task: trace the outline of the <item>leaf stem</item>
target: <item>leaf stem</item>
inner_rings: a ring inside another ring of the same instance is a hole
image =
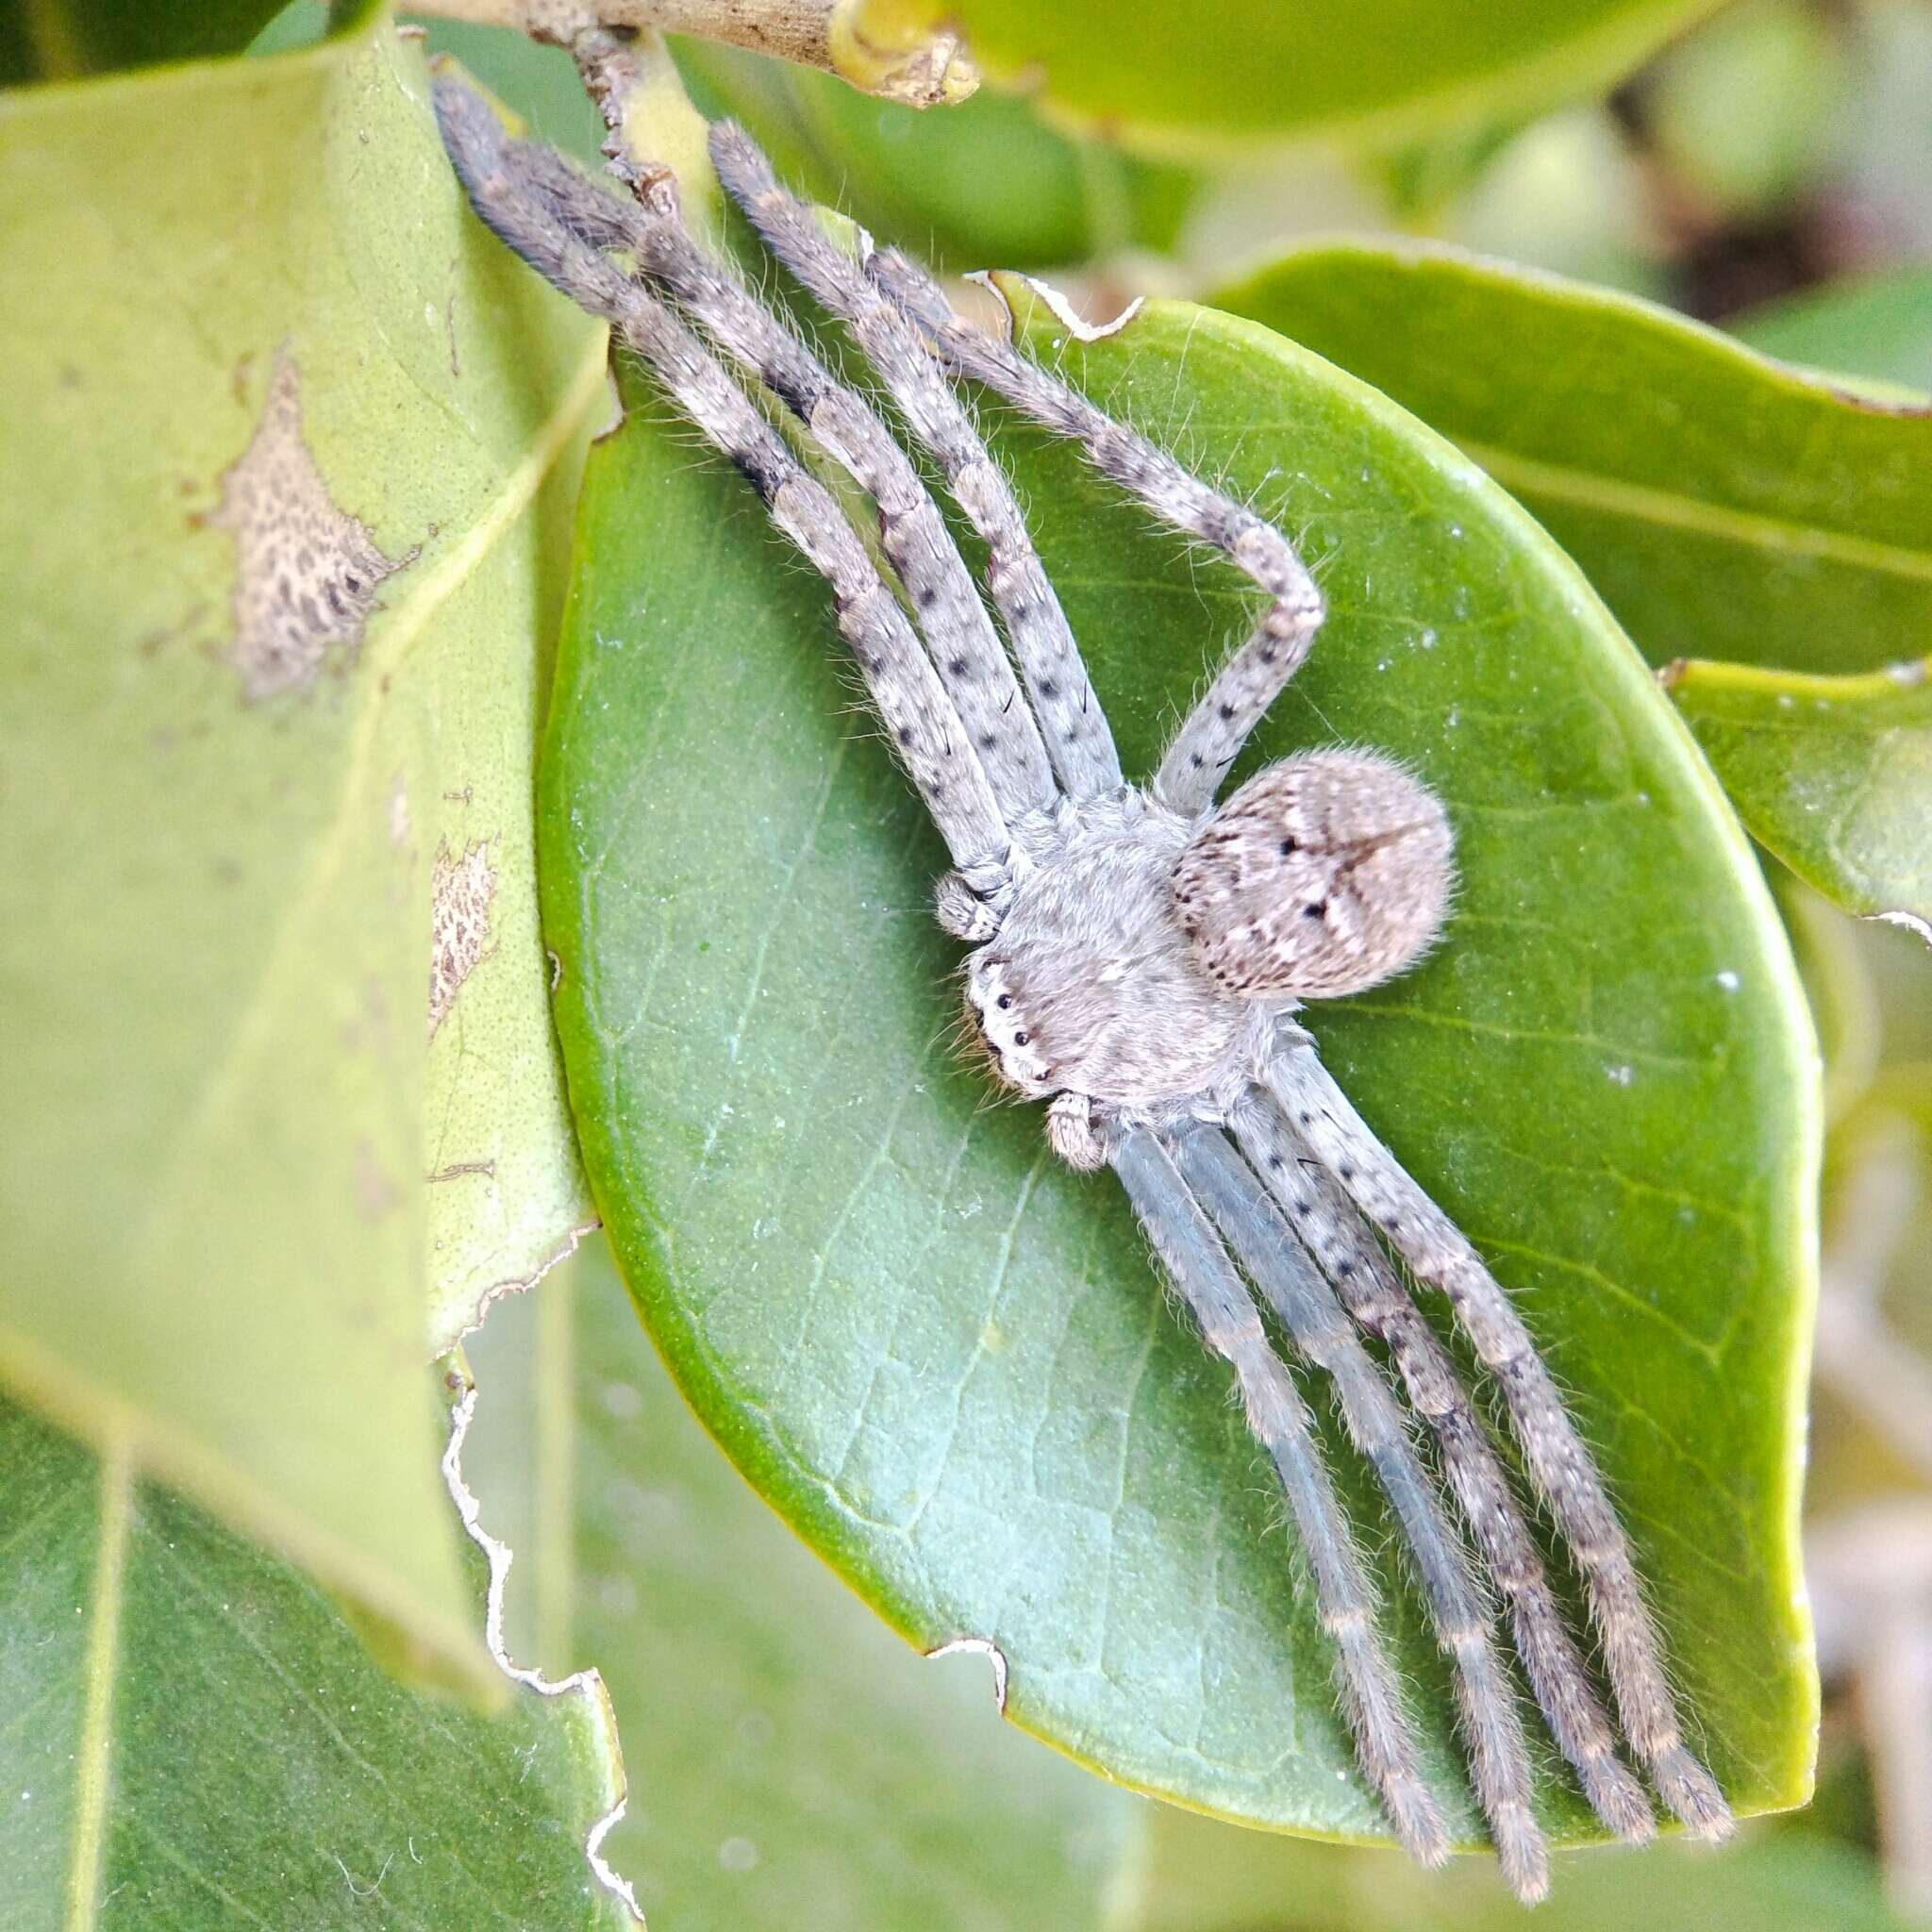
[[[628,38],[647,29],[690,34],[828,72],[868,93],[920,108],[958,103],[975,92],[979,78],[954,31],[914,18],[877,20],[857,0],[419,0],[419,10],[509,27],[572,48],[591,33]]]

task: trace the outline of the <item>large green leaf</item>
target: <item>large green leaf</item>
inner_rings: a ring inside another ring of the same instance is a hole
[[[1379,1830],[1333,1706],[1326,1653],[1281,1536],[1264,1464],[1228,1406],[1226,1379],[1170,1312],[1111,1177],[1078,1177],[1048,1159],[1036,1109],[994,1108],[944,1048],[958,954],[929,920],[940,846],[882,749],[856,722],[821,588],[793,563],[737,476],[647,406],[592,453],[539,801],[545,932],[561,963],[557,1008],[585,1159],[631,1289],[687,1396],[750,1480],[890,1622],[923,1648],[969,1635],[1001,1647],[1016,1722],[1123,1780],[1267,1824],[1354,1835]],[[1742,1808],[1795,1803],[1806,1790],[1814,1693],[1796,1565],[1795,1509],[1817,1130],[1814,1052],[1781,932],[1743,843],[1686,733],[1573,565],[1468,461],[1379,396],[1258,327],[1183,306],[1158,306],[1102,343],[1041,338],[1073,377],[1307,536],[1335,612],[1311,663],[1274,712],[1249,761],[1336,737],[1390,746],[1441,788],[1457,826],[1466,881],[1449,942],[1401,984],[1313,1017],[1328,1060],[1404,1158],[1495,1259],[1557,1366],[1624,1505],[1690,1710]],[[1062,449],[1009,425],[998,429],[1132,770],[1147,770],[1167,727],[1254,600],[1221,564],[1188,555]],[[1429,1770],[1445,1792],[1460,1790],[1444,1676],[1391,1556],[1401,1657],[1430,1709]],[[1347,1491],[1379,1548],[1385,1526],[1352,1462]],[[1551,1791],[1555,1822],[1581,1829],[1575,1805]]]
[[[1858,914],[1905,915],[1932,938],[1932,686],[1925,660],[1862,676],[1836,678],[1763,672],[1751,667],[1691,660],[1670,669],[1665,682],[1744,821],[1759,841],[1836,904]]]
[[[592,1659],[608,1686],[624,1732],[633,1802],[604,1848],[653,1921],[687,1932],[790,1932],[801,1923],[860,1932],[1071,1932],[1098,1925],[1117,1858],[1140,1807],[998,1724],[983,1657],[926,1664],[901,1646],[785,1530],[716,1454],[654,1357],[601,1241],[533,1295],[501,1305],[470,1355],[482,1395],[464,1464],[490,1523],[521,1549],[508,1590],[512,1651],[558,1671]]]
[[[1335,242],[1298,250],[1212,298],[1332,358],[1454,440],[1526,506],[1579,563],[1653,663],[1683,656],[1725,658],[1816,673],[1871,671],[1914,652],[1932,629],[1932,410],[1864,399],[1773,362],[1671,312],[1632,298],[1439,251]]]
[[[1624,74],[1685,24],[1712,9],[1713,0],[1538,0],[1531,5],[1443,8],[1433,0],[1225,0],[1216,6],[1153,0],[1126,11],[1101,0],[860,0],[857,31],[889,40],[913,23],[958,27],[985,75],[1030,93],[1058,117],[1160,153],[1222,153],[1232,143],[1340,135],[1388,142],[1447,125],[1519,115],[1593,91]]]
[[[622,1790],[608,1714],[593,1687],[549,1696],[525,1686],[499,1716],[482,1717],[398,1684],[374,1661],[341,1614],[315,1586],[165,1488],[139,1479],[125,1457],[103,1457],[0,1398],[0,1702],[8,1715],[0,1733],[0,1917],[12,1932],[298,1925],[333,1928],[514,1925],[531,1932],[584,1932],[636,1923],[587,1864],[584,1840]],[[463,1591],[480,1625],[484,1559],[472,1549]],[[416,1387],[425,1420],[434,1418],[421,1367]]]
[[[435,1474],[434,1432],[421,1395],[426,1273],[458,1309],[487,1282],[527,1274],[584,1215],[547,1024],[530,858],[529,783],[546,614],[558,602],[560,527],[531,506],[601,397],[598,332],[479,238],[440,152],[419,61],[373,16],[340,40],[275,59],[202,65],[0,97],[0,223],[9,238],[0,475],[8,504],[0,923],[8,1101],[0,1128],[0,1376],[83,1437],[184,1487],[489,1683]],[[425,1055],[438,853],[460,884],[440,939],[437,1039]]]

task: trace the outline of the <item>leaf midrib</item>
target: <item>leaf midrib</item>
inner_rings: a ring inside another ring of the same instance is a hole
[[[1932,550],[1917,550],[1662,490],[1568,465],[1547,462],[1457,436],[1457,444],[1497,481],[1518,495],[1538,495],[1635,521],[1721,539],[1746,547],[1780,554],[1795,553],[1912,581],[1932,582]]]
[[[76,1750],[74,1831],[68,1876],[65,1924],[68,1932],[85,1932],[96,1923],[111,1762],[111,1723],[134,1482],[134,1446],[131,1435],[120,1431],[102,1448],[99,1478],[100,1520],[83,1681],[85,1691],[81,1729]]]

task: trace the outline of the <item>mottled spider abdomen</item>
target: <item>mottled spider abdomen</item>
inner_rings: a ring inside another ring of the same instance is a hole
[[[1308,753],[1271,765],[1237,791],[1186,846],[1174,874],[1174,892],[1179,919],[1205,968],[1224,990],[1249,999],[1334,997],[1360,991],[1402,973],[1419,958],[1443,927],[1454,880],[1453,840],[1443,808],[1431,791],[1392,760],[1370,752],[1337,749]]]

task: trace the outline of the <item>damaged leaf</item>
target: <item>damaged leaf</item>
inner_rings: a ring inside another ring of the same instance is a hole
[[[418,544],[394,558],[383,555],[366,525],[333,501],[303,432],[298,370],[287,353],[277,353],[260,416],[245,452],[221,477],[219,501],[204,522],[231,535],[235,545],[232,634],[227,658],[239,673],[243,697],[253,702],[312,688],[325,665],[340,675],[354,669],[382,581],[417,560]]]
[[[521,1688],[491,1717],[400,1684],[377,1664],[325,1591],[170,1489],[138,1475],[123,1445],[100,1455],[0,1397],[0,1548],[33,1551],[32,1561],[0,1564],[0,1920],[13,1932],[143,1932],[155,1926],[474,1926],[513,1924],[531,1932],[610,1932],[637,1922],[587,1864],[584,1840],[622,1790],[608,1721],[591,1699]],[[481,1552],[466,1542],[460,1585],[466,1617],[480,1627],[487,1572]]]
[[[592,452],[541,790],[544,929],[562,964],[557,1008],[587,1163],[625,1277],[683,1391],[751,1482],[890,1624],[924,1649],[967,1635],[1000,1646],[1013,1721],[1119,1780],[1256,1824],[1352,1837],[1382,1832],[1334,1703],[1327,1655],[1259,1453],[1229,1405],[1227,1377],[1174,1316],[1112,1177],[1077,1175],[1049,1158],[1038,1108],[988,1106],[983,1083],[946,1050],[959,955],[930,911],[943,850],[882,744],[860,727],[823,586],[800,569],[729,465],[702,458],[639,382],[625,427]],[[1780,925],[1734,818],[1645,668],[1567,558],[1467,459],[1384,399],[1260,327],[1184,305],[1155,305],[1098,342],[1029,311],[1031,340],[1074,380],[1305,538],[1334,614],[1236,776],[1301,745],[1342,740],[1394,751],[1441,791],[1457,832],[1463,883],[1447,942],[1401,982],[1312,1016],[1328,1061],[1368,1116],[1516,1289],[1624,1509],[1674,1675],[1727,1793],[1744,1812],[1799,1802],[1807,1785],[1816,1692],[1797,1574],[1796,1517],[1818,1124],[1811,1037]],[[1191,554],[1067,451],[993,410],[985,421],[1016,479],[1131,772],[1143,773],[1208,665],[1253,617],[1254,591],[1215,558]],[[1381,1563],[1401,1664],[1428,1716],[1428,1772],[1465,1832],[1474,1831],[1443,1669],[1362,1470],[1338,1451],[1346,1495]],[[1579,1805],[1553,1777],[1541,1799],[1558,1832],[1589,1835]]]
[[[585,1219],[551,1038],[529,852],[530,769],[567,508],[542,496],[599,408],[604,380],[599,332],[483,243],[441,158],[418,57],[369,8],[335,40],[272,59],[203,64],[0,96],[0,223],[9,236],[0,473],[8,497],[45,508],[4,558],[10,616],[0,649],[1,900],[8,1104],[0,1119],[0,1375],[15,1394],[291,1554],[440,1668],[491,1687],[441,1492],[421,1366],[495,1281],[534,1272]],[[476,949],[425,1050],[434,854],[488,850],[496,874]],[[246,210],[249,273],[236,273],[238,210]]]
[[[1143,1808],[1000,1724],[985,1657],[924,1662],[880,1625],[739,1481],[683,1403],[641,1332],[601,1239],[531,1296],[499,1305],[469,1351],[481,1396],[464,1463],[488,1516],[520,1549],[508,1590],[510,1648],[557,1670],[595,1659],[618,1712],[635,1803],[604,1846],[654,1924],[685,1932],[778,1932],[801,1922],[867,1932],[1102,1932],[1121,1857],[1130,1856]]]

